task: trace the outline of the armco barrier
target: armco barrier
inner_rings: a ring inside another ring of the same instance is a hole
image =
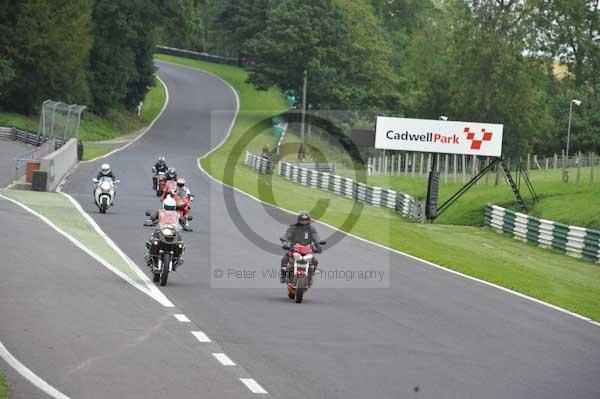
[[[395,210],[403,216],[415,220],[422,221],[422,206],[418,200],[408,195],[379,187],[372,187],[362,183],[356,182],[352,179],[315,170],[311,170],[299,167],[294,164],[280,162],[279,174],[283,177],[306,186],[333,192],[339,195],[375,206],[389,208]]]
[[[246,153],[245,164],[248,166],[256,170],[262,174],[272,174],[272,163],[270,160],[254,154],[248,152]]]
[[[66,174],[74,167],[77,162],[77,139],[69,139],[61,148],[41,158],[40,165],[40,170],[48,172],[47,189],[51,191],[55,190],[58,185]]]
[[[224,64],[229,65],[242,66],[240,60],[235,58],[225,57],[192,51],[169,47],[163,46],[156,46],[156,52],[163,54],[176,56],[193,59],[201,60],[216,63]]]
[[[516,239],[526,242],[533,242],[544,248],[553,248],[574,257],[588,259],[596,262],[600,261],[600,231],[574,226],[570,226],[560,223],[534,217],[497,206],[488,204],[485,209],[484,224],[498,232],[510,234]]]

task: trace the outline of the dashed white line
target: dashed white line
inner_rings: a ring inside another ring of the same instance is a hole
[[[190,319],[184,314],[174,314],[174,317],[180,322],[190,323]]]
[[[252,392],[258,394],[268,394],[268,392],[257,383],[254,379],[250,378],[240,378],[240,381]]]
[[[192,334],[197,338],[199,342],[205,343],[212,342],[211,340],[204,332],[200,331],[191,331]]]
[[[222,365],[227,366],[234,366],[236,365],[226,354],[222,353],[214,353],[212,354]]]

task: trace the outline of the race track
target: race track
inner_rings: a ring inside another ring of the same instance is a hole
[[[197,166],[197,157],[217,146],[226,135],[234,113],[211,114],[211,110],[236,110],[235,95],[227,85],[209,74],[161,62],[159,74],[169,88],[170,101],[162,117],[141,140],[103,160],[79,165],[63,189],[74,196],[107,234],[139,265],[143,264],[144,242],[151,231],[142,227],[145,209],[156,209],[159,205],[150,188],[152,164],[161,153],[184,176],[196,197],[193,207],[195,232],[184,234],[187,243],[186,262],[162,290],[175,305],[214,340],[238,366],[243,368],[274,397],[287,398],[589,398],[600,398],[600,328],[537,303],[433,267],[348,236],[319,256],[322,267],[365,266],[389,268],[389,288],[313,289],[301,306],[289,302],[282,286],[267,289],[211,287],[211,272],[215,267],[240,268],[248,264],[278,266],[280,256],[258,248],[241,233],[227,211],[223,198],[223,186],[209,178]],[[127,359],[149,365],[167,364],[169,398],[191,398],[209,392],[221,397],[251,396],[231,369],[218,364],[209,354],[191,348],[166,326],[159,306],[132,290],[118,281],[107,282],[92,276],[72,281],[89,288],[89,295],[110,296],[114,290],[125,297],[120,311],[136,315],[135,323],[128,317],[95,312],[102,299],[81,307],[91,306],[90,324],[107,318],[115,335],[101,346],[108,355],[115,357],[128,326],[135,325],[140,336],[150,331],[171,337],[169,349],[152,351],[150,345],[127,351]],[[261,204],[243,194],[234,194],[240,214],[258,235],[275,244],[287,226],[268,215]],[[109,162],[121,182],[114,207],[100,216],[91,200],[91,179],[103,162]],[[147,388],[156,374],[125,367],[111,376],[114,386],[124,383]],[[72,388],[77,397],[96,397],[84,393],[95,388],[92,382],[82,379]],[[292,216],[272,207],[269,211],[288,224],[294,220]],[[317,224],[322,237],[330,236],[332,230]],[[160,392],[145,391],[143,398],[163,397]],[[50,376],[53,381],[66,381],[64,376]],[[128,301],[128,295],[144,302]]]

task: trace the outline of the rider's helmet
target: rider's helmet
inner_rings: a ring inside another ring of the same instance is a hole
[[[176,201],[170,196],[169,196],[164,200],[163,205],[163,209],[169,211],[175,211],[176,209]]]
[[[309,212],[307,211],[300,211],[297,217],[297,223],[300,225],[307,225],[311,223],[311,217]]]
[[[165,165],[165,157],[161,156],[158,159],[158,165],[162,166]]]
[[[176,169],[174,168],[169,168],[166,175],[168,179],[172,180],[176,179],[177,175]]]
[[[184,178],[178,178],[176,182],[177,182],[177,186],[180,188],[183,188],[185,186],[186,182]]]
[[[110,169],[110,165],[105,163],[101,165],[101,171],[102,175],[106,175],[105,176],[109,174],[111,170]]]

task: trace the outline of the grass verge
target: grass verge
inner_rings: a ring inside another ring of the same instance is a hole
[[[143,104],[141,115],[139,117],[135,114],[131,112],[123,110],[111,110],[105,116],[101,117],[88,112],[84,111],[80,127],[80,139],[83,141],[96,141],[107,140],[139,130],[151,122],[159,113],[166,99],[166,93],[162,84],[156,79],[156,84],[149,91]],[[13,126],[34,132],[38,132],[39,116],[26,116],[10,112],[4,112],[0,109],[0,125],[7,126]]]
[[[84,146],[83,159],[84,161],[88,160],[93,159],[106,154],[110,152],[116,148],[108,145],[101,145],[90,143],[86,143]]]
[[[0,399],[8,399],[9,397],[10,392],[8,383],[7,383],[3,373],[0,370]]]
[[[201,161],[203,168],[215,178],[223,181],[226,168],[235,168],[234,186],[259,198],[259,185],[272,187],[272,195],[262,200],[295,211],[310,208],[319,198],[336,205],[325,208],[316,208],[311,211],[317,219],[367,239],[431,261],[451,269],[509,288],[587,316],[600,321],[600,266],[516,241],[507,236],[498,234],[487,229],[465,226],[434,225],[410,223],[389,210],[364,205],[356,224],[351,228],[343,228],[344,221],[352,210],[353,202],[330,193],[298,186],[276,175],[270,176],[259,175],[243,165],[242,152],[249,148],[254,150],[260,147],[261,140],[270,139],[267,132],[248,143],[242,138],[248,127],[265,115],[260,110],[284,109],[285,105],[278,91],[258,92],[246,83],[246,72],[241,69],[174,57],[158,56],[158,58],[209,71],[228,81],[237,91],[240,97],[240,113],[230,136],[223,146]],[[235,151],[239,152],[236,164],[228,161],[228,157]],[[235,146],[240,140],[244,143],[243,147]]]
[[[121,256],[115,252],[95,230],[66,197],[60,193],[13,190],[0,190],[0,193],[25,205],[49,219],[52,222],[58,227],[78,240],[89,249],[97,254],[109,263],[138,283],[143,284],[143,282],[137,274]]]

